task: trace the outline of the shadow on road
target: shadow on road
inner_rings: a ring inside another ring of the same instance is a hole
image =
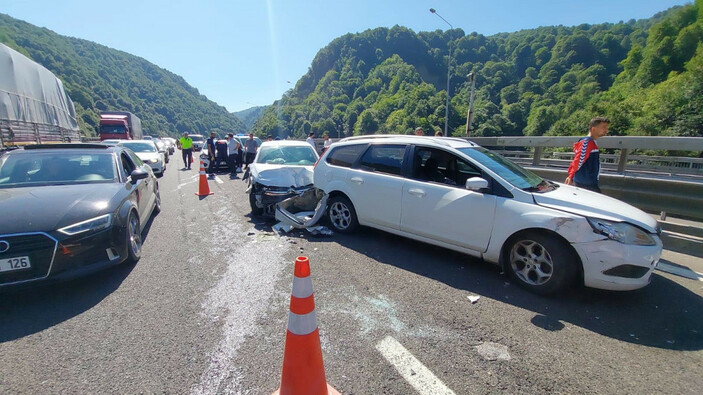
[[[96,305],[113,292],[119,288],[121,284],[129,275],[136,265],[123,263],[87,276],[68,281],[36,287],[17,290],[0,294],[0,343],[15,340],[47,329],[81,314]],[[146,240],[155,216],[153,214],[142,229],[142,239]]]
[[[394,266],[444,283],[452,287],[504,302],[534,312],[531,324],[550,331],[558,331],[564,328],[564,322],[569,323],[608,337],[632,343],[665,349],[680,350],[703,350],[703,298],[683,286],[660,275],[655,272],[650,285],[640,290],[627,292],[611,292],[578,287],[561,294],[546,297],[533,294],[508,281],[507,277],[501,275],[498,267],[469,256],[396,236],[369,228],[364,228],[353,235],[337,234],[329,239],[382,263]],[[693,286],[700,286],[697,281]]]

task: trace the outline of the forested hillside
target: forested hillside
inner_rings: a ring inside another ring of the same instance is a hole
[[[469,101],[468,72],[476,75],[474,135],[571,135],[585,133],[588,120],[597,114],[611,117],[613,134],[703,136],[703,0],[696,0],[695,4],[671,9],[649,19],[612,24],[543,27],[530,30],[486,36],[475,33],[467,35],[460,29],[416,33],[404,27],[380,28],[340,37],[318,52],[309,70],[297,83],[294,89],[268,109],[254,127],[255,133],[302,137],[311,129],[318,135],[327,131],[334,137],[339,135],[385,133],[408,133],[420,125],[426,130],[442,130],[444,123],[449,43],[452,47],[451,63],[449,129],[452,135],[465,136],[465,122]]]
[[[249,131],[264,112],[268,106],[255,106],[241,111],[232,113],[239,118],[244,124]]]
[[[145,133],[154,135],[161,134],[175,135],[183,131],[204,133],[212,130],[226,132],[244,132],[245,128],[242,122],[223,107],[207,99],[181,77],[148,62],[141,58],[88,41],[59,35],[0,13],[0,41],[34,60],[50,70],[62,80],[75,105],[81,130],[88,135],[95,135],[98,122],[98,112],[102,110],[130,111],[141,118]]]

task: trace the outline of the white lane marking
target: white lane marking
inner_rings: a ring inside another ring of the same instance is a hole
[[[376,345],[376,348],[383,356],[417,392],[423,395],[428,394],[455,394],[452,390],[445,386],[443,382],[438,378],[397,341],[393,337],[388,336]]]
[[[217,183],[222,184],[224,183],[219,177],[215,176],[214,178]]]
[[[687,267],[673,264],[660,260],[656,266],[656,270],[672,274],[686,278],[694,280],[703,281],[703,274],[694,271]]]

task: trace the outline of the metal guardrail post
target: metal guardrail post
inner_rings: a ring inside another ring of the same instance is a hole
[[[617,171],[619,173],[624,173],[626,168],[629,151],[627,148],[626,148],[621,149],[621,150]]]
[[[539,146],[534,148],[534,154],[532,163],[535,167],[536,166],[540,165],[542,153],[543,151],[543,147]]]

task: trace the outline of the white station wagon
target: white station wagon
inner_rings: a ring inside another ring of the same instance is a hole
[[[498,155],[473,143],[459,138],[403,136],[371,136],[363,138],[349,138],[334,144],[324,154],[314,169],[314,185],[329,195],[327,214],[334,231],[351,232],[363,225],[465,253],[501,265],[507,273],[525,287],[537,293],[546,294],[562,290],[581,280],[585,286],[611,290],[631,290],[646,286],[662,252],[659,226],[651,216],[623,202],[598,193],[546,180]]]

